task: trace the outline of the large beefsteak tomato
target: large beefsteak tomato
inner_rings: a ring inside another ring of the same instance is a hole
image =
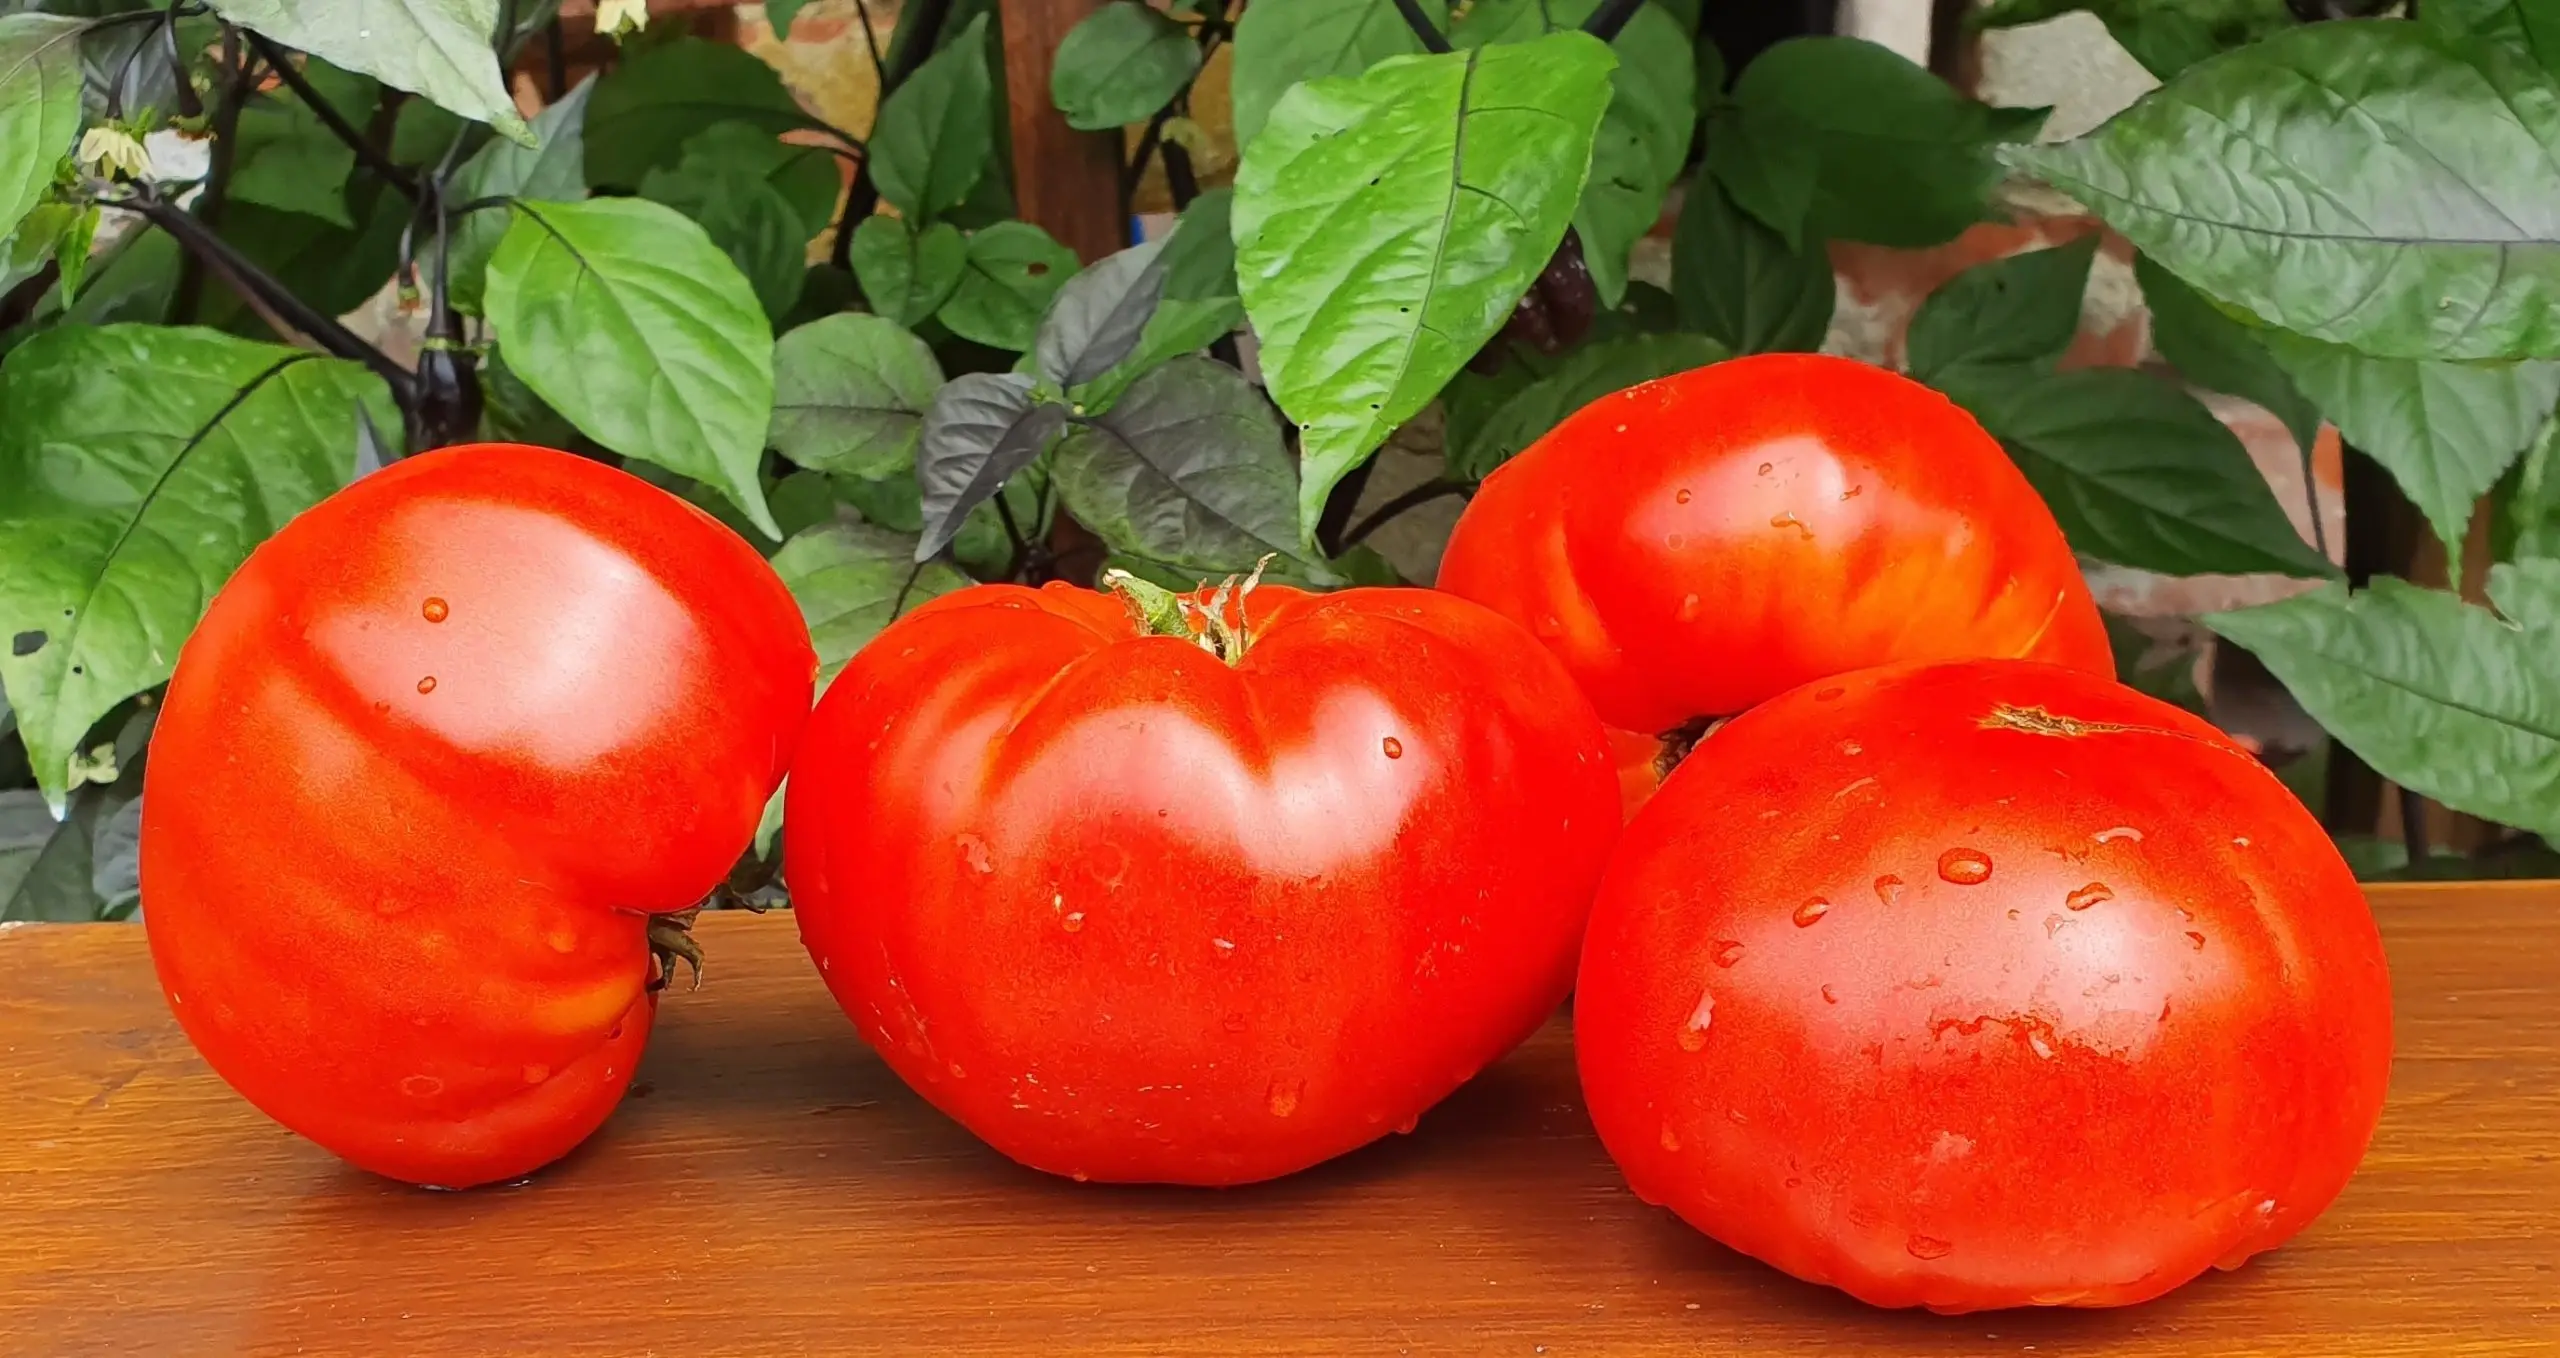
[[[1738,1250],[1876,1304],[1958,1311],[2027,1304],[2110,1305],[2140,1301],[2284,1242],[2316,1217],[2344,1186],[2374,1131],[2389,1071],[2391,1009],[2380,939],[2356,882],[2320,827],[2269,771],[2202,720],[2104,680],[2041,663],[1977,661],[1863,671],[1796,690],[1721,727],[1631,822],[1597,901],[1576,997],[1577,1053],[1591,1116],[1636,1191]]]
[[[818,706],[786,797],[785,868],[807,949],[864,1038],[924,1097],[1016,1161],[1078,1179],[1229,1185],[1281,1176],[1362,1145],[1412,1120],[1540,1025],[1567,992],[1589,901],[1619,823],[1603,728],[1559,665],[1510,622],[1463,600],[1425,590],[1248,590],[1239,606],[1157,594],[1151,616],[1090,589],[988,585],[940,597],[883,631],[837,678]]]
[[[362,1168],[412,1182],[456,1188],[523,1175],[569,1151],[606,1119],[630,1079],[653,1018],[651,913],[685,910],[719,883],[748,843],[808,713],[817,659],[789,592],[752,549],[707,515],[623,472],[548,449],[485,445],[424,453],[366,477],[291,522],[256,550],[216,598],[177,662],[146,767],[141,840],[143,915],[160,981],[181,1025],[214,1069],[267,1114]]]

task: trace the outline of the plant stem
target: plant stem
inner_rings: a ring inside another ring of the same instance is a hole
[[[1607,0],[1590,17],[1583,27],[1583,31],[1605,42],[1613,41],[1642,5],[1643,0]]]
[[[404,196],[415,202],[421,194],[417,182],[328,102],[310,82],[306,74],[292,62],[290,55],[264,36],[251,32],[248,36],[253,49],[336,137],[353,150],[357,158]]]
[[[1451,495],[1464,495],[1468,488],[1462,483],[1444,478],[1436,478],[1408,489],[1389,500],[1342,534],[1340,547],[1346,549],[1363,541],[1384,524],[1421,505]]]
[[[1396,9],[1427,52],[1438,54],[1449,53],[1452,48],[1447,38],[1422,11],[1417,0],[1394,0]]]
[[[878,104],[884,108],[887,100],[932,54],[948,18],[952,0],[918,0],[908,41],[893,53],[895,60],[881,81]],[[850,187],[831,251],[831,263],[840,268],[849,268],[852,228],[877,210],[878,192],[872,177],[870,158],[866,153]]]
[[[235,163],[238,127],[242,109],[254,85],[258,58],[241,53],[237,27],[223,25],[219,69],[231,79],[214,114],[214,141],[209,153],[208,173],[199,197],[195,217],[210,237],[224,213],[228,187]],[[201,305],[205,257],[191,248],[179,268],[170,315],[172,324],[193,324]]]
[[[886,69],[871,16],[865,0],[855,0],[857,16],[862,26],[868,52],[875,75],[875,86],[885,94],[887,84]]]

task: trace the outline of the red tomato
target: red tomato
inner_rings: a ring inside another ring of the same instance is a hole
[[[2102,1306],[2137,1302],[2286,1241],[2319,1214],[2347,1181],[2375,1128],[2390,1064],[2390,1005],[2382,948],[2357,884],[2319,826],[2270,773],[2202,720],[2104,680],[2044,664],[1981,661],[1864,671],[1791,692],[1722,727],[1630,824],[1595,907],[1576,997],[1577,1053],[1593,1121],[1637,1193],[1740,1251],[1878,1305],[1960,1311],[2031,1304]]]
[[[604,1121],[630,1079],[654,1015],[647,915],[693,906],[734,866],[782,774],[809,705],[816,660],[794,601],[752,549],[705,514],[623,472],[550,450],[484,444],[423,454],[366,477],[283,527],[226,584],[181,654],[149,752],[142,824],[143,915],[162,986],[182,1026],[213,1068],[261,1110],[360,1167],[401,1180],[457,1188],[524,1175],[569,1151]]]
[[[1438,585],[1528,625],[1566,664],[1610,726],[1651,735],[1729,715],[1812,679],[1888,662],[1985,656],[2044,660],[2113,675],[2105,628],[2054,518],[1996,442],[1969,416],[1930,388],[1871,365],[1819,355],[1775,354],[1738,359],[1642,384],[1584,407],[1486,480],[1463,514],[1441,562]],[[1649,753],[1625,759],[1632,806],[1647,792]]]
[[[1603,730],[1560,667],[1517,628],[1472,604],[1430,591],[1366,589],[1319,596],[1271,587],[1248,594],[1250,649],[1232,664],[1192,641],[1144,633],[1113,596],[1057,585],[976,587],[934,600],[887,629],[845,669],[820,703],[786,798],[785,866],[805,944],[862,1035],[925,1098],[1017,1162],[1081,1179],[1227,1185],[1286,1175],[1411,1125],[1421,1113],[1537,1028],[1566,994],[1589,900],[1620,820]]]

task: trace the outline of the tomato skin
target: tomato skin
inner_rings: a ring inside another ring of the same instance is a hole
[[[1050,1173],[1107,1181],[1229,1185],[1289,1174],[1400,1129],[1540,1025],[1567,993],[1588,903],[1620,821],[1603,729],[1561,669],[1516,627],[1473,605],[1431,591],[1362,589],[1322,596],[1267,586],[1248,596],[1253,645],[1235,668],[1184,639],[1143,635],[1112,596],[1056,585],[979,587],[938,598],[893,625],[852,661],[821,700],[786,795],[785,866],[805,944],[855,1026],[912,1088],[1007,1156]]]
[[[605,1120],[630,1080],[654,1014],[645,914],[692,906],[733,867],[784,771],[809,705],[817,658],[789,593],[747,544],[695,508],[623,472],[552,450],[478,444],[425,453],[368,476],[284,526],[225,585],[179,656],[146,765],[141,862],[144,921],[161,984],[183,1028],[215,1070],[266,1114],[364,1169],[409,1182],[456,1188],[519,1177],[567,1153]]]
[[[2124,688],[2055,666],[1981,661],[1863,671],[1796,690],[1722,727],[1631,823],[1597,901],[1576,995],[1577,1057],[1594,1124],[1637,1193],[1737,1250],[1874,1304],[1954,1312],[2032,1304],[2107,1306],[2141,1301],[2290,1239],[2333,1200],[2362,1156],[2378,1118],[2391,1056],[2390,1000],[2381,944],[2359,887],[2319,826],[2272,775],[2203,721]],[[2010,730],[2001,714],[2041,712],[2093,725],[2076,733]]]
[[[1809,680],[1883,663],[1982,656],[2044,660],[2113,675],[2104,626],[2054,518],[1996,442],[1968,415],[1930,388],[1869,364],[1823,355],[1771,354],[1740,358],[1641,384],[1586,406],[1487,478],[1462,515],[1441,562],[1438,587],[1487,605],[1528,627],[1562,658],[1611,727],[1662,734],[1698,718],[1728,717]]]

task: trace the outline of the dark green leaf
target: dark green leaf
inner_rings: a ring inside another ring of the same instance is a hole
[[[807,270],[805,227],[789,202],[768,180],[749,172],[654,169],[643,179],[642,196],[680,211],[697,222],[749,282],[768,320],[779,321],[796,302]]]
[[[90,28],[81,38],[80,55],[83,109],[91,123],[107,121],[119,112],[128,117],[146,108],[169,114],[178,108],[177,76],[166,54],[167,37],[163,25],[142,22]],[[218,41],[219,22],[206,15],[192,15],[179,19],[176,39],[191,74],[211,72],[205,56]],[[34,6],[57,14],[133,12],[137,5],[54,3]],[[0,0],[0,13],[14,8],[7,0]],[[420,106],[436,107],[421,99]]]
[[[350,191],[350,206],[361,228],[339,228],[307,214],[282,212],[254,204],[234,203],[226,209],[223,233],[248,257],[325,315],[356,309],[381,289],[397,267],[399,237],[412,215],[409,200],[377,182],[356,184]],[[200,316],[203,322],[259,339],[271,336],[265,324],[225,285],[210,288]]]
[[[465,117],[489,123],[511,139],[530,142],[530,131],[505,88],[491,42],[499,21],[498,0],[212,0],[216,13],[285,45],[429,99]]]
[[[450,200],[458,204],[494,197],[517,197],[546,201],[573,201],[586,195],[584,127],[588,108],[598,82],[591,75],[536,117],[531,126],[538,142],[530,148],[502,140],[491,140],[460,165],[454,176]],[[482,209],[457,218],[449,232],[452,304],[468,313],[478,313],[487,263],[509,225],[511,209]],[[424,253],[432,267],[432,251]]]
[[[682,172],[713,177],[743,174],[764,179],[790,204],[803,227],[802,243],[812,240],[832,222],[843,183],[834,154],[821,147],[784,143],[769,130],[749,122],[729,121],[713,125],[685,140],[676,169]]]
[[[2046,375],[2000,374],[1973,368],[1953,395],[2001,440],[2050,507],[2074,549],[2102,560],[2172,575],[2269,572],[2313,577],[2334,571],[2297,533],[2237,437],[2187,392],[2141,371],[2099,368]]]
[[[2560,559],[2560,418],[2546,422],[2501,494],[2492,526],[2493,545],[2499,560]]]
[[[347,480],[359,401],[374,404],[379,420],[397,423],[380,382],[358,365],[194,329],[63,327],[28,340],[0,368],[0,490],[0,637],[42,631],[47,643],[27,655],[0,648],[0,668],[41,788],[57,806],[72,786],[72,760],[92,725],[125,698],[166,680],[178,649],[213,595],[255,544]]]
[[[1235,32],[1231,87],[1232,119],[1237,148],[1249,148],[1282,94],[1297,83],[1329,77],[1359,75],[1389,57],[1422,53],[1423,49],[1391,0],[1263,0],[1246,6]],[[1446,0],[1418,0],[1418,7],[1436,28],[1448,28]]]
[[[950,300],[967,266],[968,246],[956,228],[937,222],[918,232],[912,231],[903,219],[877,215],[865,219],[856,228],[850,249],[852,267],[874,312],[903,326],[918,326]]]
[[[1790,250],[1801,252],[1820,166],[1817,144],[1790,118],[1735,105],[1717,111],[1707,127],[1705,167],[1740,209],[1778,234]]]
[[[494,441],[516,442],[551,448],[570,448],[578,436],[576,428],[532,391],[506,364],[503,347],[493,345],[484,355],[478,374],[484,396],[483,415],[484,435]]]
[[[966,374],[944,385],[924,417],[917,457],[922,533],[914,559],[928,560],[950,542],[965,516],[1036,459],[1065,422],[1065,407],[1034,401],[1029,374]]]
[[[1130,382],[1175,356],[1200,350],[1238,328],[1245,320],[1235,272],[1231,220],[1231,190],[1219,189],[1204,193],[1185,209],[1164,246],[1165,281],[1161,300],[1146,325],[1135,350],[1106,374],[1072,391],[1076,403],[1090,411],[1106,410]]]
[[[13,14],[0,18],[0,233],[11,232],[50,186],[58,161],[71,152],[82,118],[79,39],[87,24],[78,20],[43,14]]]
[[[2075,11],[2087,11],[2102,20],[2116,41],[2158,78],[2167,80],[2197,62],[2299,23],[2285,0],[1995,0],[1970,16],[1975,27],[2003,27],[2032,23]]]
[[[880,110],[869,144],[873,176],[883,197],[911,221],[929,221],[960,205],[985,171],[992,140],[992,89],[987,63],[985,21],[983,15],[893,91]]]
[[[864,478],[880,478],[907,472],[912,467],[922,418],[944,380],[929,345],[896,324],[877,315],[841,314],[810,323],[782,336],[774,354],[776,398],[768,441],[787,458],[802,466]]]
[[[1449,54],[1388,60],[1363,76],[1316,81],[1293,88],[1277,105],[1237,171],[1233,217],[1244,303],[1261,341],[1260,365],[1270,392],[1301,429],[1301,526],[1310,534],[1333,486],[1432,399],[1455,371],[1500,328],[1560,242],[1580,193],[1616,58],[1594,38],[1572,32]]]
[[[1161,302],[1166,281],[1165,242],[1160,240],[1118,251],[1061,285],[1035,337],[1038,374],[1060,387],[1073,387],[1095,380],[1131,356]]]
[[[389,148],[393,162],[405,166],[432,166],[441,158],[457,136],[466,136],[476,126],[439,105],[423,99],[412,99],[402,103],[396,116]],[[547,143],[550,138],[541,132],[541,120],[538,115],[534,123],[537,140]],[[581,88],[592,80],[581,80]]]
[[[2136,259],[2136,276],[2150,314],[2153,346],[2187,381],[2197,386],[2250,400],[2281,419],[2307,459],[2322,421],[2319,410],[2305,397],[2268,350],[2264,334],[2233,319],[2145,255]]]
[[[2271,325],[2381,356],[2425,360],[2560,358],[2560,99],[2551,76],[2512,53],[2400,20],[2311,24],[2198,65],[2088,136],[2061,145],[2018,150],[2014,159],[2082,202],[2197,290]]]
[[[712,483],[770,537],[781,536],[763,501],[759,471],[773,397],[771,332],[751,286],[701,228],[670,208],[641,199],[601,199],[583,203],[521,203],[487,270],[487,312],[512,368],[541,398],[606,447]]]
[[[1592,344],[1570,352],[1554,372],[1521,386],[1471,422],[1465,442],[1452,439],[1448,446],[1449,474],[1464,481],[1478,481],[1538,439],[1566,417],[1599,398],[1649,380],[1713,363],[1732,356],[1727,346],[1699,334],[1639,335]]]
[[[1996,108],[1968,99],[1943,80],[1886,48],[1852,37],[1810,37],[1787,40],[1764,51],[1737,77],[1732,96],[1752,120],[1752,137],[1806,138],[1818,165],[1808,220],[1817,234],[1905,248],[1942,244],[1985,217],[2000,173],[1991,149],[1999,143],[2030,140],[2041,126],[2047,110]]]
[[[2257,655],[2321,724],[2386,778],[2461,811],[2550,836],[2560,835],[2560,674],[2549,662],[2560,642],[2560,562],[2533,561],[2492,567],[2488,595],[2502,617],[2446,594],[2382,576],[2358,595],[2335,583],[2275,604],[2205,616],[2206,626]]]
[[[1244,571],[1264,554],[1296,554],[1296,475],[1272,407],[1242,374],[1210,358],[1175,358],[1133,383],[1107,414],[1078,421],[1057,446],[1051,474],[1069,511],[1116,550],[1131,551],[1171,565],[1208,571]]]
[[[1048,485],[1043,461],[1010,478],[1001,492],[968,513],[949,550],[963,568],[985,579],[1008,574],[1013,564],[1013,549],[996,502],[1001,501],[1026,533],[1046,533],[1043,501]],[[920,488],[911,469],[905,473],[876,480],[838,478],[835,483],[840,501],[856,510],[864,521],[914,536],[922,529]]]
[[[809,0],[765,0],[764,8],[767,21],[776,37],[787,40],[791,27],[798,12],[807,4]]]
[[[1736,353],[1819,350],[1837,305],[1837,282],[1823,241],[1812,240],[1803,251],[1791,250],[1775,231],[1744,214],[1717,182],[1703,178],[1693,182],[1673,236],[1673,296],[1680,325],[1717,340]]]
[[[142,804],[139,796],[123,802],[97,821],[92,843],[91,886],[101,919],[130,912],[138,903],[140,894],[139,829]]]
[[[355,225],[346,205],[347,181],[355,166],[355,153],[289,90],[252,100],[241,111],[229,195],[235,200],[310,215],[343,228]],[[372,115],[370,92],[363,106],[346,106],[336,99],[329,101],[359,127]],[[313,62],[315,74],[322,64]]]
[[[2525,55],[2547,70],[2560,70],[2560,7],[2549,0],[2431,0],[2416,10],[2416,18],[2447,33],[2503,43]]]
[[[599,81],[585,125],[585,167],[590,185],[636,189],[651,168],[677,166],[687,141],[711,125],[738,121],[774,134],[812,125],[772,67],[734,45],[683,37],[630,55]]]
[[[1928,297],[1915,314],[1907,334],[1908,366],[1913,376],[1936,385],[1954,379],[1962,369],[2024,367],[2049,372],[2078,332],[2087,280],[2100,238],[2094,231],[2070,243],[1993,260],[1965,270]]]
[[[862,647],[889,624],[903,592],[905,609],[972,585],[970,578],[947,563],[932,560],[916,566],[916,537],[863,524],[827,523],[796,534],[773,556],[772,565],[799,604],[820,661],[820,692]]]
[[[1041,318],[1057,290],[1079,270],[1076,256],[1035,226],[1020,222],[1001,222],[969,237],[966,264],[956,289],[935,316],[958,336],[999,349],[1021,352],[1031,349]]]
[[[1077,23],[1056,48],[1051,69],[1051,98],[1071,127],[1088,130],[1112,129],[1148,118],[1179,95],[1199,68],[1201,54],[1188,29],[1155,10],[1128,0],[1110,0]]]

